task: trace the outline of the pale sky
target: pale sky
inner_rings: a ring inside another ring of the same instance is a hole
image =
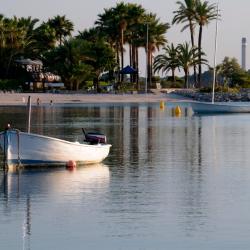
[[[103,9],[115,6],[118,1],[110,0],[92,0],[88,1],[72,0],[0,0],[1,7],[0,13],[8,17],[12,17],[15,15],[18,17],[26,17],[30,16],[34,18],[39,18],[42,22],[56,15],[64,15],[74,23],[76,33],[92,26],[97,18],[97,14],[103,13]],[[250,0],[219,0],[219,7],[221,15],[221,21],[219,21],[218,44],[217,63],[221,63],[225,56],[236,57],[241,65],[241,41],[242,37],[246,37],[250,42]],[[124,0],[124,2],[128,2],[140,4],[146,9],[156,14],[162,21],[171,23],[173,16],[173,11],[177,9],[176,0],[148,0],[128,1]],[[203,37],[203,48],[209,60],[210,65],[213,66],[214,43],[215,29],[215,21],[208,26],[204,28]],[[167,32],[166,36],[169,42],[176,44],[191,40],[188,31],[181,32],[182,25],[175,25]],[[143,61],[145,62],[144,54],[142,50],[141,55],[141,70],[142,76],[145,68]],[[247,69],[250,68],[250,50],[247,46],[247,59],[246,61]],[[217,1],[209,0],[209,3],[217,3]]]

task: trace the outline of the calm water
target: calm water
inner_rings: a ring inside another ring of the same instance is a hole
[[[53,107],[39,107],[32,110],[32,132],[58,137],[73,141],[83,139],[81,128],[100,130],[106,134],[112,146],[110,155],[102,164],[80,167],[73,171],[69,171],[63,168],[43,169],[25,169],[18,172],[0,173],[0,249],[61,250],[77,249],[138,250],[192,249],[197,250],[250,249],[250,115],[185,116],[173,117],[168,109],[160,110],[158,105],[139,104],[141,105],[125,105]],[[14,126],[25,130],[25,109],[18,107],[0,108],[0,128],[10,120]]]

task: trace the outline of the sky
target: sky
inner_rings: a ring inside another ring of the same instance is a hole
[[[47,21],[47,19],[57,15],[66,15],[67,18],[72,21],[75,27],[75,34],[80,31],[93,26],[98,14],[103,13],[104,8],[114,7],[118,1],[110,0],[92,0],[88,1],[78,0],[6,0],[0,0],[1,5],[0,13],[7,17],[13,17],[14,15],[18,17],[26,17],[30,16],[38,19],[42,21]],[[216,57],[217,63],[221,63],[225,56],[231,57],[235,57],[241,65],[241,41],[242,37],[246,37],[247,41],[250,40],[250,31],[249,27],[250,21],[250,13],[249,15],[250,4],[250,0],[218,0],[221,17],[218,26],[218,47]],[[126,2],[141,4],[147,10],[157,14],[161,21],[171,23],[174,15],[173,11],[177,10],[178,6],[176,3],[177,0],[147,0],[129,1],[123,0]],[[210,65],[213,66],[215,33],[215,21],[204,28],[203,35],[202,47],[207,56]],[[190,35],[188,31],[181,32],[182,25],[175,25],[170,28],[166,34],[167,42],[176,44],[190,41]],[[143,50],[140,52],[141,62],[140,69],[142,76],[145,72],[145,54]],[[248,70],[250,67],[250,49],[247,46],[246,66]],[[209,3],[217,3],[217,1],[209,0]],[[196,35],[196,41],[198,38],[198,29]]]

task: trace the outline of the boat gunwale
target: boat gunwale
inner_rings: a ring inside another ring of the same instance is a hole
[[[17,131],[21,134],[25,135],[26,136],[35,137],[39,137],[44,139],[48,139],[54,141],[56,141],[81,147],[81,146],[88,147],[93,147],[97,148],[108,147],[110,148],[113,145],[109,144],[100,144],[102,143],[97,144],[93,144],[81,143],[77,141],[78,142],[72,142],[65,140],[57,138],[44,135],[42,135],[31,133],[23,132],[18,130],[12,129],[8,129],[10,130],[6,130],[7,132],[14,133]],[[5,131],[1,131],[3,132],[0,132],[0,135],[5,133]]]
[[[214,106],[219,106],[234,107],[240,107],[238,108],[243,107],[249,107],[249,111],[250,109],[250,101],[248,106],[247,104],[240,105],[230,104],[233,102],[225,102],[221,103],[215,102],[216,103],[207,102],[197,101],[194,101],[190,102],[192,106],[193,103],[194,104],[198,104]]]

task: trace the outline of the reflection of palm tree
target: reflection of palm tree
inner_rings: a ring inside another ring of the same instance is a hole
[[[24,232],[23,233],[23,249],[26,249],[27,246],[27,249],[32,249],[30,248],[30,244],[31,238],[30,240],[31,234],[31,201],[29,193],[27,196],[26,205],[26,214],[24,223],[23,228]],[[26,243],[27,241],[27,245]]]
[[[215,5],[213,4],[210,5],[207,1],[203,2],[201,0],[197,0],[197,3],[195,13],[195,19],[199,26],[199,35],[198,42],[199,60],[199,64],[198,83],[198,87],[202,86],[201,85],[201,80],[202,66],[201,68],[202,62],[201,58],[202,54],[201,49],[203,26],[208,25],[210,21],[216,19],[217,17],[217,10]]]
[[[170,70],[172,73],[172,79],[175,83],[175,69],[179,67],[178,56],[178,51],[177,51],[172,42],[172,44],[165,47],[163,49],[165,52],[165,54],[161,54],[155,57],[153,68],[154,68],[154,72],[158,72],[161,70],[162,72],[167,74]]]

